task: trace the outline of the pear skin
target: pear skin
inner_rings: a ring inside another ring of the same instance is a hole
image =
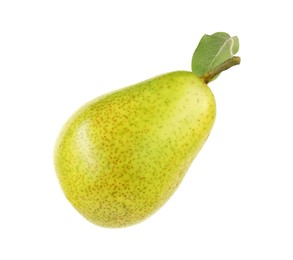
[[[194,73],[185,71],[177,71],[162,75],[108,94],[90,101],[73,114],[67,122],[59,135],[55,148],[54,158],[56,171],[61,187],[67,198],[79,213],[94,224],[105,227],[124,227],[138,223],[147,218],[159,209],[172,195],[182,180],[191,163],[207,139],[214,123],[216,112],[215,100],[211,91],[201,78],[197,77]]]

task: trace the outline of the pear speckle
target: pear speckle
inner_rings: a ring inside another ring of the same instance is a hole
[[[179,71],[159,76],[117,91],[93,100],[82,107],[67,121],[58,138],[55,149],[55,168],[62,188],[67,198],[80,213],[91,222],[104,227],[123,227],[137,223],[147,218],[160,208],[172,195],[180,183],[191,163],[209,135],[215,119],[215,101],[212,93],[205,83],[191,72]]]

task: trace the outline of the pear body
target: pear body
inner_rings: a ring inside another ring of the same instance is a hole
[[[77,210],[86,218],[95,224],[105,227],[123,227],[135,224],[145,219],[155,212],[167,201],[177,188],[191,163],[203,145],[211,130],[215,119],[216,109],[214,97],[208,86],[199,78],[189,71],[177,71],[165,74],[100,97],[93,100],[86,104],[73,114],[64,126],[56,142],[54,158],[55,162],[55,167],[60,184],[67,198]]]

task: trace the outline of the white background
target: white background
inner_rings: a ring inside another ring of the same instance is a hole
[[[289,1],[170,1],[72,1],[58,0],[44,1],[30,0],[24,1],[2,0],[0,4],[0,223],[0,259],[101,259],[105,260],[160,259],[197,259],[201,260],[222,259],[267,259],[293,260],[293,173],[292,156],[293,152],[292,51],[292,9]],[[203,34],[211,34],[218,31],[224,31],[239,37],[242,64],[224,73],[210,86],[217,100],[217,120],[211,135],[204,147],[192,165],[178,190],[165,206],[149,219],[137,225],[122,229],[106,229],[91,224],[76,212],[63,195],[56,177],[53,165],[53,149],[56,137],[65,120],[81,105],[99,95],[174,70],[190,70],[191,55]]]

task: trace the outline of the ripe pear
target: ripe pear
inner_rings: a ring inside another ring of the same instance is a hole
[[[172,195],[182,180],[191,163],[207,139],[214,123],[216,112],[216,108],[214,96],[204,80],[191,72],[183,71],[176,71],[159,76],[105,95],[89,102],[72,115],[63,128],[56,143],[54,156],[56,172],[62,188],[67,198],[77,210],[87,219],[93,223],[105,227],[123,227],[135,224],[147,218],[159,209]]]

